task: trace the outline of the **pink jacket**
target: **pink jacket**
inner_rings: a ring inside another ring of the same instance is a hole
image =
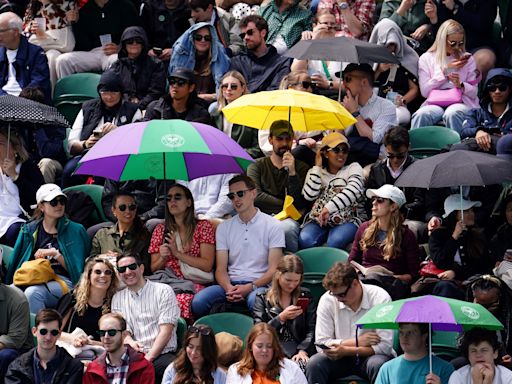
[[[418,67],[419,69],[419,85],[422,96],[426,98],[433,89],[446,89],[453,88],[453,84],[447,79],[441,68],[437,64],[435,60],[435,52],[427,52],[420,56]],[[467,106],[473,108],[479,107],[479,100],[477,95],[478,91],[478,84],[481,77],[476,68],[475,59],[471,56],[465,66],[458,70],[460,79],[464,84],[464,89],[462,98],[462,102]],[[448,61],[454,60],[454,57],[448,56]]]

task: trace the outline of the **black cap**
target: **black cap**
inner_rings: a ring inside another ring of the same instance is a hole
[[[186,80],[191,84],[195,84],[195,78],[194,73],[192,70],[182,67],[178,67],[180,68],[176,68],[173,72],[169,74],[168,78],[177,78]]]
[[[351,72],[358,71],[366,73],[373,77],[374,75],[374,71],[370,64],[364,63],[359,64],[353,63],[349,63],[342,72],[337,72],[336,71],[335,76],[339,78],[340,78],[342,73],[344,75]]]
[[[104,91],[111,92],[122,92],[123,90],[122,82],[118,74],[111,69],[106,71],[101,75],[99,83],[97,88],[98,92]]]

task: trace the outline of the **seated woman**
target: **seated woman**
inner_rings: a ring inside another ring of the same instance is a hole
[[[476,67],[475,61],[471,54],[465,51],[465,31],[461,24],[453,20],[447,20],[440,27],[437,33],[435,42],[428,51],[419,58],[419,80],[421,95],[427,99],[412,117],[411,128],[436,125],[442,121],[448,127],[460,133],[465,113],[479,105],[478,94],[478,84],[481,77]]]
[[[36,192],[44,182],[42,174],[36,164],[32,161],[19,136],[13,131],[9,134],[7,129],[1,127],[0,132],[0,203],[2,207],[0,211],[0,243],[8,246],[13,247],[15,243],[22,225],[29,216],[32,211],[31,205],[36,201]]]
[[[394,300],[408,297],[410,285],[418,275],[420,267],[419,250],[414,233],[408,227],[403,225],[404,218],[400,212],[400,208],[406,201],[404,194],[399,188],[386,184],[378,189],[370,189],[366,190],[366,196],[372,199],[372,219],[362,224],[356,234],[349,257],[349,261],[355,261],[365,267],[381,266],[389,271],[376,271],[372,273],[367,273],[362,281],[383,286]]]
[[[218,367],[218,352],[215,335],[213,331],[209,326],[200,324],[196,326],[189,326],[183,342],[183,346],[176,358],[166,369],[163,376],[162,384],[200,383],[221,384],[226,383],[226,374],[222,369]]]
[[[469,364],[453,372],[449,380],[449,384],[475,384],[480,383],[485,384],[512,383],[512,371],[499,364],[499,352],[500,342],[495,331],[485,330],[481,328],[474,328],[465,332],[462,338],[460,347],[462,355],[469,361]]]
[[[209,109],[210,113],[216,124],[216,126],[234,140],[248,152],[251,157],[255,159],[263,156],[258,144],[258,130],[238,124],[234,124],[227,121],[222,112],[223,108],[243,95],[249,93],[246,80],[240,72],[232,70],[227,72],[222,76],[218,100],[212,104]]]
[[[22,228],[15,245],[5,282],[11,285],[16,270],[26,261],[37,259],[49,259],[53,270],[60,280],[70,289],[77,283],[83,270],[84,262],[89,253],[90,245],[90,240],[83,226],[68,219],[65,215],[66,196],[56,184],[45,184],[39,188],[36,194],[37,200],[37,207],[34,212],[34,220],[26,224]],[[60,297],[66,292],[58,281],[54,280],[47,283],[28,286],[24,291],[29,303],[30,313],[36,313],[41,309],[55,307]]]
[[[166,76],[163,63],[157,58],[147,55],[149,50],[147,36],[143,28],[138,26],[134,26],[126,28],[121,37],[121,46],[118,55],[118,61],[114,62],[111,67],[119,76],[123,85],[123,98],[138,105],[141,110],[145,110],[147,106],[151,101],[156,100],[165,94]]]
[[[316,305],[308,290],[300,286],[303,280],[304,272],[303,263],[298,256],[291,254],[281,258],[277,267],[277,271],[272,280],[272,285],[268,290],[257,293],[253,310],[253,315],[255,323],[265,322],[275,328],[278,333],[280,343],[286,356],[299,364],[304,369],[310,355],[315,354],[314,339],[314,332],[316,320]]]
[[[113,226],[101,229],[97,232],[92,240],[92,245],[90,255],[92,257],[102,254],[115,258],[122,253],[126,252],[139,255],[144,265],[150,275],[150,258],[147,251],[149,246],[151,237],[149,232],[137,213],[137,205],[133,196],[129,193],[121,191],[113,197],[111,210],[117,221]]]
[[[482,202],[462,199],[459,194],[454,194],[447,197],[444,202],[444,215],[442,226],[432,231],[429,240],[430,257],[436,267],[444,271],[437,276],[441,281],[437,282],[433,289],[433,294],[440,296],[464,300],[464,291],[459,287],[459,283],[476,274],[491,273],[492,262],[489,257],[487,241],[482,229],[476,226],[474,207],[480,207]],[[464,212],[461,214],[461,207]]]
[[[73,292],[68,293],[60,299],[57,308],[63,317],[62,328],[60,339],[76,347],[82,347],[86,345],[102,345],[98,333],[98,321],[103,314],[109,313],[111,309],[110,305],[112,297],[118,290],[119,283],[114,266],[105,258],[98,257],[96,258],[89,258],[85,265],[84,270],[78,283]],[[73,335],[72,332],[77,328],[82,329],[86,335]]]
[[[222,76],[229,70],[230,60],[225,51],[224,47],[219,40],[214,27],[208,23],[200,22],[190,27],[174,44],[171,59],[169,64],[168,73],[172,73],[178,68],[186,68],[194,71],[196,83],[196,89],[198,96],[207,102],[208,104],[216,100],[216,91],[220,86]]]
[[[365,220],[363,195],[364,187],[363,169],[357,162],[345,165],[350,148],[345,136],[337,132],[333,132],[323,138],[322,143],[322,148],[317,151],[316,156],[315,166],[308,171],[302,193],[305,199],[315,203],[299,234],[299,245],[301,249],[320,246],[326,242],[329,247],[344,249],[353,239],[360,224]]]
[[[166,216],[166,223],[155,226],[148,251],[151,255],[151,271],[154,272],[161,269],[170,268],[178,278],[187,279],[183,268],[190,267],[198,269],[204,274],[211,273],[215,257],[215,233],[212,225],[209,221],[196,219],[193,198],[189,189],[179,184],[175,184],[169,188],[167,193]],[[190,305],[194,295],[189,293],[180,293],[176,295],[181,312],[181,316],[189,321],[193,320]],[[204,288],[204,284],[195,283],[195,293]],[[211,279],[213,283],[213,273]]]
[[[263,322],[254,325],[247,336],[246,346],[241,361],[230,366],[227,376],[226,382],[230,384],[258,383],[273,384],[306,384],[307,380],[298,365],[294,362],[286,358],[280,343],[276,330],[269,324]]]
[[[383,19],[374,27],[369,42],[386,46],[391,53],[400,61],[400,65],[384,63],[380,63],[375,70],[375,80],[374,87],[379,87],[379,96],[390,99],[395,105],[397,114],[398,124],[408,126],[411,118],[411,104],[414,108],[413,111],[419,107],[417,100],[420,95],[418,84],[418,55],[406,42],[401,30],[396,23],[388,19]]]
[[[137,104],[122,100],[122,94],[123,88],[120,77],[113,70],[109,69],[102,74],[97,88],[99,96],[98,99],[90,100],[85,102],[74,123],[68,138],[68,151],[73,156],[64,167],[62,179],[62,186],[65,187],[85,182],[86,177],[82,176],[71,176],[79,161],[86,152],[95,145],[98,140],[112,130],[120,126],[142,119],[142,114]]]

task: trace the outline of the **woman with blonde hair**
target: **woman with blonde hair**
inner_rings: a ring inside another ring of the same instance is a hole
[[[466,38],[463,26],[456,21],[450,19],[444,22],[438,30],[435,41],[429,50],[420,57],[418,67],[420,92],[427,99],[413,116],[411,122],[411,128],[436,125],[442,120],[447,127],[460,132],[465,113],[471,109],[479,107],[478,86],[481,76],[477,69],[475,60],[471,54],[465,51],[465,42]]]
[[[362,224],[356,233],[348,261],[354,261],[366,267],[380,266],[386,269],[373,273],[367,273],[362,281],[381,286],[386,289],[394,300],[407,297],[410,291],[410,285],[418,275],[420,267],[419,250],[415,236],[412,231],[402,224],[404,219],[399,210],[406,202],[405,196],[401,190],[389,184],[385,184],[378,189],[370,189],[366,190],[366,196],[372,200],[372,219]]]
[[[226,382],[232,384],[248,384],[255,383],[278,384],[306,384],[307,380],[297,364],[286,358],[279,342],[278,336],[274,328],[270,325],[266,323],[257,323],[250,331],[247,337],[246,348],[244,351],[241,361],[230,366],[227,376]]]
[[[255,303],[253,309],[253,315],[255,323],[265,322],[272,326],[278,332],[279,340],[286,356],[299,363],[300,367],[305,367],[310,355],[314,353],[314,331],[316,320],[316,305],[308,289],[301,287],[304,275],[304,269],[302,261],[298,256],[291,254],[281,258],[277,267],[277,271],[273,277],[271,286],[268,290],[260,292],[256,295]]]

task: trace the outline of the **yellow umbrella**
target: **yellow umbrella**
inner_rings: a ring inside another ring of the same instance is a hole
[[[274,91],[265,91],[252,94],[243,95],[222,109],[223,114],[229,122],[259,129],[269,129],[272,123],[277,120],[286,120],[290,122],[294,130],[303,132],[320,130],[343,129],[354,124],[356,120],[340,103],[324,96],[316,95],[307,92],[292,90],[278,90]]]

